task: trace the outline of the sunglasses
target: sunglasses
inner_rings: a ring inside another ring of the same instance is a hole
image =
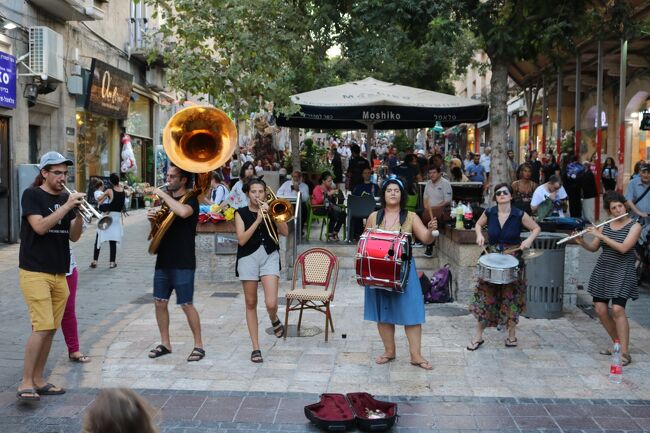
[[[510,194],[508,190],[499,190],[495,192],[496,197],[497,196],[501,196],[502,195],[506,196]]]

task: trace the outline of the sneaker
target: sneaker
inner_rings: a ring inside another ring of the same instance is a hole
[[[421,242],[417,241],[412,244],[413,249],[414,248],[423,248],[424,246]]]
[[[424,254],[424,256],[428,257],[432,257],[432,245],[430,245],[426,247]]]

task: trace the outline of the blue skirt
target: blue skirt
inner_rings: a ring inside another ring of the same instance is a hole
[[[424,299],[422,294],[421,285],[417,273],[415,265],[415,260],[411,260],[409,275],[404,293],[397,293],[381,289],[375,289],[365,286],[364,314],[364,320],[399,325],[417,325],[425,322],[425,318]]]

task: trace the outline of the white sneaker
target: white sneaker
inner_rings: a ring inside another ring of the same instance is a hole
[[[414,248],[423,248],[424,246],[421,242],[417,241],[412,244],[413,249]]]

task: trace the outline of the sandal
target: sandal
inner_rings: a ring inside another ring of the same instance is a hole
[[[395,360],[395,356],[391,357],[384,355],[380,355],[380,356],[376,358],[375,362],[380,365],[388,363],[394,360]]]
[[[109,264],[109,268],[112,269],[117,267],[117,264],[114,262]]]
[[[628,354],[621,354],[621,364],[622,366],[626,366],[630,364],[632,361],[632,359],[630,355]]]
[[[194,347],[194,348],[190,354],[187,359],[188,362],[194,362],[199,361],[205,357],[205,353],[204,349],[198,347]]]
[[[17,390],[16,396],[18,400],[23,401],[39,401],[40,399],[40,395],[36,392],[34,388],[26,388],[21,390]]]
[[[433,370],[433,367],[428,361],[424,360],[425,361],[417,362],[411,361],[410,364],[414,366],[416,366],[425,370]]]
[[[278,317],[276,321],[272,321],[273,332],[274,334],[277,338],[281,338],[284,336],[285,330],[285,329]]]
[[[600,356],[601,355],[610,356],[612,355],[612,350],[610,349],[603,349],[599,351]]]
[[[97,263],[98,262],[94,261],[88,266],[91,268],[95,268],[97,267]]]
[[[69,355],[69,361],[77,363],[87,363],[91,361],[90,357],[84,354],[75,357],[70,354]]]
[[[42,387],[38,388],[40,387],[35,388],[36,393],[40,395],[61,395],[66,393],[65,389],[61,387],[56,386],[51,383],[48,383]],[[58,388],[59,389],[54,389],[54,388]]]
[[[260,350],[253,350],[251,354],[251,361],[254,363],[262,363],[263,361],[262,355]]]
[[[510,339],[509,337],[505,339],[505,347],[513,348],[511,347],[517,347],[518,343],[518,341],[516,337],[514,339]]]
[[[484,342],[484,339],[480,339],[482,340],[476,341],[472,340],[468,346],[465,348],[470,351],[474,351],[481,347],[481,346]]]
[[[172,353],[167,347],[161,344],[149,352],[149,358],[156,358]]]

